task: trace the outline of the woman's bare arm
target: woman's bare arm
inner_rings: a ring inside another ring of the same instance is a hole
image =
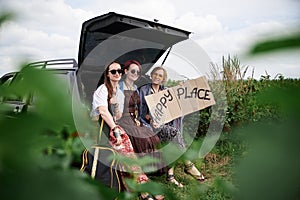
[[[108,125],[111,129],[114,129],[116,127],[116,123],[114,121],[113,117],[106,106],[99,106],[98,109],[102,118]],[[121,137],[120,136],[119,131],[117,130],[114,130],[115,133],[115,131],[119,134],[115,136],[117,140],[116,145],[120,145],[122,141]]]
[[[99,106],[98,109],[101,116],[104,121],[108,124],[110,128],[114,128],[116,125],[111,114],[106,106]]]

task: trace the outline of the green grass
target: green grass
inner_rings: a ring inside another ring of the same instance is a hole
[[[213,150],[202,159],[197,159],[193,161],[207,179],[205,183],[199,183],[190,176],[184,173],[184,165],[180,160],[175,169],[175,177],[186,186],[181,189],[166,181],[166,176],[150,177],[153,181],[166,187],[166,199],[241,199],[251,199],[254,190],[261,191],[257,194],[256,199],[268,199],[267,197],[280,200],[283,195],[296,199],[298,193],[300,176],[298,169],[300,165],[297,156],[299,149],[299,116],[300,110],[298,105],[300,94],[299,83],[287,79],[288,83],[276,82],[281,87],[272,87],[258,96],[261,105],[265,102],[277,105],[275,118],[268,118],[264,122],[258,121],[238,128],[233,128],[228,132],[223,132]],[[72,162],[78,162],[81,146],[78,139],[73,137],[73,132],[76,131],[68,98],[62,91],[58,91],[58,82],[49,75],[39,71],[23,71],[25,79],[20,83],[16,83],[11,90],[7,90],[6,86],[0,87],[2,94],[8,94],[14,91],[21,95],[35,88],[39,96],[35,112],[13,116],[8,116],[2,112],[0,116],[0,125],[1,129],[0,140],[0,187],[4,189],[1,194],[4,199],[23,199],[27,197],[31,199],[40,199],[45,195],[50,199],[80,199],[84,196],[89,196],[89,200],[98,199],[102,195],[106,196],[116,195],[115,191],[111,191],[90,180],[88,176],[84,176],[78,169],[73,167]],[[35,194],[35,198],[27,185],[33,185],[41,190]],[[153,184],[146,189],[154,191],[161,188]],[[284,185],[276,184],[271,187],[272,184],[278,181],[277,177],[284,181]],[[123,199],[132,199],[135,197],[124,194]],[[73,193],[65,193],[61,191],[72,191]],[[272,187],[277,188],[269,193]],[[87,129],[89,123],[86,121]],[[201,142],[201,137],[197,139]]]
[[[168,190],[172,191],[177,199],[196,200],[201,199],[206,200],[210,200],[233,199],[233,191],[235,190],[235,186],[233,186],[234,165],[236,161],[242,153],[245,150],[241,148],[234,151],[231,149],[225,149],[231,147],[231,145],[226,145],[222,148],[224,152],[220,152],[220,147],[226,143],[234,143],[229,139],[224,142],[219,144],[208,154],[203,159],[199,159],[192,161],[195,165],[204,175],[206,177],[205,181],[201,183],[196,180],[190,175],[184,172],[184,163],[180,161],[175,165],[175,178],[184,185],[184,188],[179,188],[174,185],[166,180],[166,175],[160,176],[151,176],[150,178],[155,181],[159,182],[165,185]],[[228,152],[232,152],[233,153],[228,154]]]

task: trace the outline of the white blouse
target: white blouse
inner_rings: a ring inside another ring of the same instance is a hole
[[[99,110],[99,106],[104,106],[108,107],[108,92],[107,87],[103,84],[101,85],[100,85],[94,93],[93,96],[92,109],[91,113],[91,117],[99,116],[100,115]],[[117,86],[116,94],[116,98],[118,102],[120,111],[123,112],[124,105],[124,101],[125,97],[122,91]]]

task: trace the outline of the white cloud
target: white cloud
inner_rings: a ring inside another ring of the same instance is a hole
[[[300,52],[295,53],[291,52],[287,53],[284,52],[280,53],[273,53],[272,55],[256,56],[250,59],[247,55],[249,50],[253,45],[254,43],[282,35],[285,34],[290,34],[294,31],[290,25],[284,24],[274,21],[265,21],[267,22],[258,23],[242,29],[230,30],[224,30],[210,36],[195,40],[209,55],[213,62],[221,66],[222,62],[222,55],[226,58],[230,55],[232,57],[236,55],[240,58],[242,65],[250,65],[250,68],[255,68],[255,78],[260,78],[260,75],[265,74],[265,70],[274,78],[278,73],[282,73],[286,77],[294,77],[292,78],[300,77],[300,57],[295,55]],[[249,68],[247,76],[251,76],[251,71]]]
[[[72,57],[76,58],[78,50],[81,27],[83,22],[95,16],[92,12],[79,9],[74,9],[60,0],[49,1],[45,0],[35,0],[30,3],[21,1],[11,0],[6,3],[7,8],[17,13],[16,19],[12,22],[5,23],[0,30],[0,40],[1,44],[0,51],[0,75],[6,71],[10,71],[15,69],[19,62],[25,59],[36,60]],[[11,58],[7,58],[8,55]]]
[[[145,19],[149,20],[158,19],[160,23],[166,23],[168,24],[173,23],[175,17],[178,15],[176,7],[176,4],[169,0],[146,0],[142,1],[138,0],[128,0],[130,1],[117,0],[103,3],[103,1],[95,0],[88,0],[88,5],[90,6],[85,6],[86,8],[91,10],[99,15],[104,14],[108,12],[116,12],[122,14],[128,15]]]
[[[149,20],[158,19],[160,23],[166,24],[187,30],[193,32],[190,37],[194,40],[206,51],[213,61],[220,62],[222,55],[235,54],[242,55],[249,47],[253,42],[279,34],[285,33],[289,34],[290,27],[288,23],[293,22],[297,28],[299,17],[299,3],[293,0],[266,0],[268,1],[254,0],[246,3],[239,0],[217,1],[218,0],[205,1],[191,0],[187,1],[175,0],[150,0],[140,1],[136,0],[124,1],[119,0],[113,1],[85,0],[87,1],[71,0],[33,0],[29,2],[25,0],[0,1],[0,7],[14,9],[18,14],[18,18],[13,22],[4,24],[0,30],[0,75],[12,69],[16,66],[16,62],[26,55],[28,58],[39,60],[46,58],[77,57],[81,27],[83,22],[93,17],[110,12],[116,12]],[[284,59],[273,60],[265,59],[271,62],[276,62],[277,69],[285,71],[293,69],[299,62],[299,58],[296,56],[288,61],[283,62]],[[296,74],[300,77],[300,74],[287,72],[287,74]],[[283,68],[284,65],[288,66],[287,69]],[[263,60],[258,59],[260,63]]]
[[[72,38],[54,33],[50,34],[44,32],[39,30],[29,29],[18,25],[14,23],[10,23],[1,33],[1,40],[4,41],[2,45],[5,45],[5,48],[1,48],[0,58],[2,61],[0,66],[2,66],[9,71],[13,70],[23,59],[27,59],[31,61],[39,60],[47,58],[70,57],[76,54],[75,50],[78,49],[78,41],[74,41]],[[9,54],[10,59],[7,59]]]
[[[36,29],[50,33],[58,33],[68,35],[73,35],[74,31],[81,27],[81,24],[77,22],[82,22],[94,16],[92,12],[81,10],[83,9],[73,9],[70,5],[65,4],[63,0],[54,0],[50,1],[46,0],[35,0],[30,3],[25,3],[21,1],[12,0],[8,2],[11,8],[17,12],[17,22],[28,28]]]
[[[183,28],[184,29],[191,31],[197,35],[197,37],[208,37],[212,35],[217,34],[223,31],[224,31],[224,29],[221,23],[217,18],[218,17],[214,15],[198,16],[193,12],[189,12],[182,15],[177,19],[176,20],[176,25]]]
[[[160,23],[169,23],[167,24],[173,23],[174,19],[176,16],[176,10],[175,6],[171,1],[163,0],[148,0],[140,1],[136,0],[134,1],[128,1],[128,3],[123,6],[119,10],[127,13],[133,16],[135,16],[153,21],[154,19],[158,19]]]

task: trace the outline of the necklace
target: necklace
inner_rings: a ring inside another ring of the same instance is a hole
[[[153,94],[160,91],[160,87],[159,86],[157,92],[153,87],[153,85],[151,85],[151,89]]]
[[[132,84],[132,86],[125,81],[124,82],[128,90],[135,90],[134,86]]]

